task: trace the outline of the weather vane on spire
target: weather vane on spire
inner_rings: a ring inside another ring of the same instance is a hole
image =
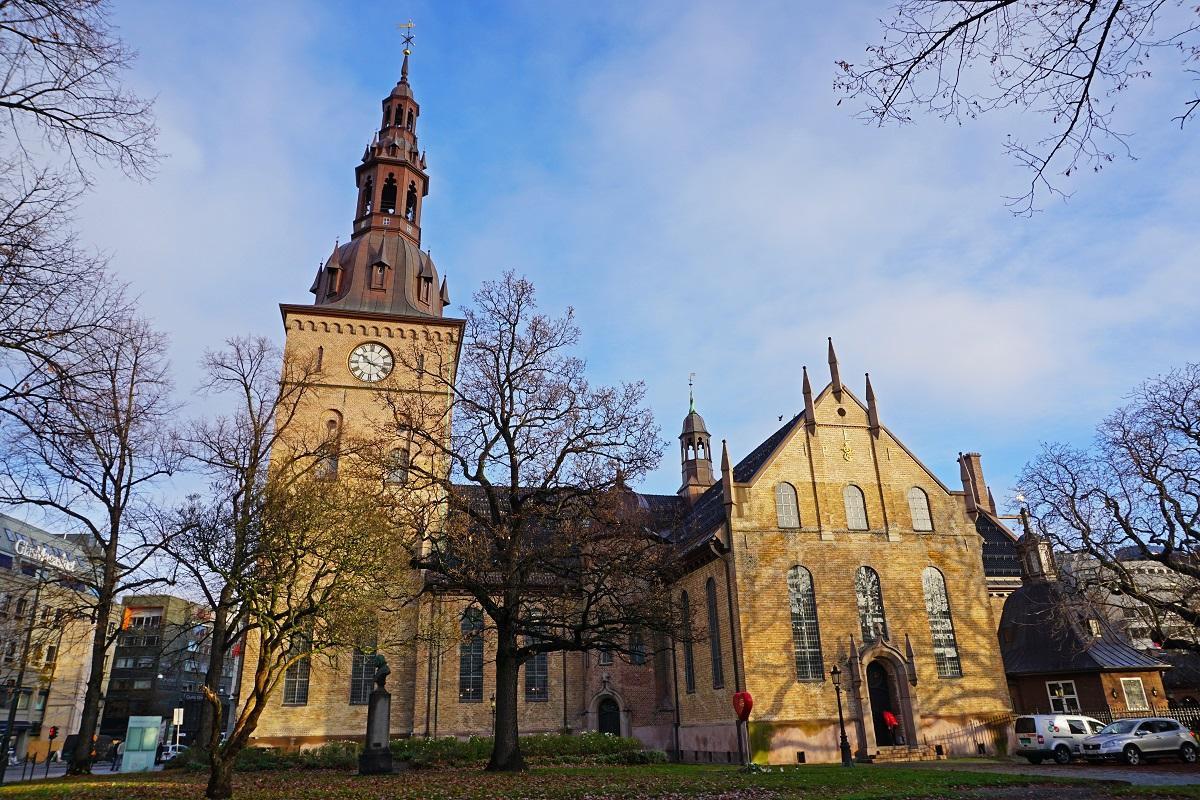
[[[689,386],[689,413],[695,412],[694,401],[694,394],[693,390],[694,380],[696,373],[690,371],[688,380]]]
[[[407,56],[411,54],[411,49],[414,39],[413,31],[415,28],[415,23],[410,19],[405,23],[397,24],[396,28],[403,32],[403,43],[404,45],[403,54]]]

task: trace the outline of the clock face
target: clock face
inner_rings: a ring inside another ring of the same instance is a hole
[[[394,359],[390,351],[379,343],[371,342],[359,345],[351,353],[349,359],[349,367],[353,375],[364,382],[377,382],[388,376],[394,367]]]

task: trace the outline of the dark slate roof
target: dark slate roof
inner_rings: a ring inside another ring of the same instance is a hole
[[[1013,592],[1006,600],[1000,623],[1000,645],[1006,673],[1010,675],[1108,671],[1115,670],[1163,670],[1169,666],[1142,653],[1119,639],[1116,631],[1106,625],[1103,637],[1091,637],[1074,617],[1082,608],[1066,598],[1057,581],[1044,581],[1025,585]]]
[[[1015,537],[1004,524],[982,509],[975,519],[977,533],[983,538],[982,555],[985,573],[989,577],[1021,577],[1021,567]]]
[[[795,416],[753,450],[733,468],[734,481],[739,483],[748,481],[765,463],[792,430],[803,418],[803,412]]]

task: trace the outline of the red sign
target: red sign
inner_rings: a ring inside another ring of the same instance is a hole
[[[744,722],[748,720],[753,707],[753,699],[750,693],[745,691],[741,691],[733,694],[732,701],[734,710],[739,720]]]

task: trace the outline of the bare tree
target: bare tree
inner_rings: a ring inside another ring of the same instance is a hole
[[[392,420],[378,448],[384,498],[415,566],[426,573],[426,591],[466,600],[479,610],[479,634],[494,638],[496,682],[494,747],[487,769],[518,770],[524,767],[518,736],[517,688],[520,665],[541,653],[598,649],[640,654],[642,637],[673,632],[677,623],[668,588],[672,551],[652,530],[636,495],[624,486],[656,466],[662,447],[640,383],[594,388],[586,379],[584,362],[569,353],[581,336],[571,311],[556,320],[537,313],[533,284],[508,272],[500,281],[483,284],[467,317],[460,359],[456,369],[450,351],[431,351],[419,344],[397,357],[405,368],[396,373],[416,382],[382,394]]]
[[[0,135],[12,136],[15,162],[5,165],[10,168],[42,159],[41,146],[65,154],[75,174],[87,180],[87,161],[116,163],[130,175],[146,177],[158,159],[154,144],[157,132],[150,104],[122,87],[120,80],[136,55],[117,37],[109,21],[108,0],[4,0],[0,5],[0,109],[6,110],[9,124],[0,129]],[[36,134],[36,142],[29,141],[30,134]]]
[[[93,559],[92,572],[84,581],[93,594],[88,613],[94,625],[91,647],[91,660],[81,724],[71,767],[74,772],[90,771],[89,744],[97,724],[106,653],[119,629],[112,622],[117,596],[157,581],[146,571],[156,551],[155,542],[146,539],[153,488],[176,468],[179,460],[170,431],[175,410],[165,354],[166,341],[145,322],[137,319],[98,332],[86,340],[81,356],[89,365],[86,375],[49,383],[50,391],[0,406],[0,441],[4,442],[4,457],[0,461],[0,503],[42,511],[66,532],[77,534]]]
[[[376,609],[384,605],[386,589],[396,584],[396,569],[386,523],[373,492],[352,482],[331,480],[330,458],[343,458],[354,448],[350,442],[330,440],[327,430],[306,429],[302,412],[311,396],[315,364],[285,360],[269,341],[260,339],[231,339],[223,351],[205,355],[206,391],[216,400],[233,399],[232,411],[195,422],[183,436],[188,457],[210,480],[209,489],[178,512],[165,545],[210,613],[210,652],[204,691],[206,703],[198,744],[207,751],[210,772],[207,797],[231,797],[234,763],[256,729],[258,719],[286,674],[308,660],[376,635]],[[251,676],[227,741],[220,740],[225,723],[219,685],[232,649],[247,642],[245,672]]]
[[[1045,444],[1041,454],[1026,466],[1018,481],[1039,533],[1068,554],[1078,591],[1096,600],[1095,588],[1104,590],[1100,602],[1134,610],[1147,627],[1149,638],[1161,647],[1200,652],[1195,632],[1200,620],[1200,364],[1193,364],[1141,384],[1126,404],[1100,423],[1091,447],[1079,448],[1061,444]],[[1148,575],[1147,564],[1163,571]]]
[[[1128,133],[1113,126],[1117,95],[1129,89],[1134,80],[1151,77],[1150,57],[1158,52],[1178,59],[1184,70],[1200,57],[1200,18],[1194,3],[1175,0],[899,0],[884,21],[882,41],[867,48],[863,64],[840,61],[835,87],[847,97],[865,100],[864,116],[880,123],[909,123],[915,111],[923,110],[959,123],[988,112],[1011,108],[1034,111],[1048,118],[1048,131],[1032,143],[1010,135],[1003,147],[1032,174],[1027,191],[1008,200],[1015,213],[1031,213],[1042,194],[1063,195],[1053,175],[1069,176],[1082,169],[1100,170],[1119,153],[1129,154]],[[1200,106],[1200,94],[1192,94],[1171,121],[1184,125]]]
[[[115,164],[134,177],[148,177],[159,158],[153,145],[157,133],[150,103],[129,92],[120,81],[134,57],[108,23],[108,0],[1,0],[0,5],[0,112],[0,208],[0,403],[45,389],[45,381],[69,377],[74,369],[86,367],[74,345],[121,316],[127,310],[120,286],[106,273],[104,258],[79,246],[71,223],[80,182],[87,183],[90,163]]]

